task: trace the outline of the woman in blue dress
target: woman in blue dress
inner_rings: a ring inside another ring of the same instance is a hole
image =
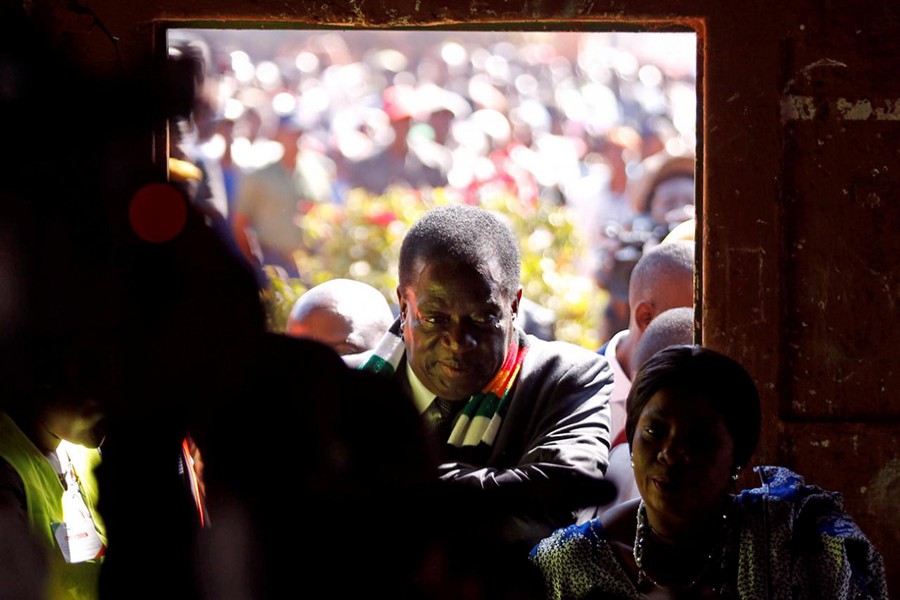
[[[601,517],[557,531],[532,549],[531,559],[544,576],[548,599],[674,599],[819,600],[858,598],[888,600],[882,557],[843,508],[840,494],[806,484],[800,476],[782,467],[756,467],[762,486],[735,493],[735,482],[754,452],[759,439],[761,418],[758,390],[747,372],[734,360],[701,346],[672,346],[651,357],[637,374],[628,399],[626,428],[636,483],[641,497],[612,508]]]

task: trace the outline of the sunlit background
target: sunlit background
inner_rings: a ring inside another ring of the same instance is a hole
[[[243,177],[282,157],[283,146],[275,141],[277,126],[287,120],[300,129],[300,156],[314,156],[327,166],[326,192],[299,207],[292,220],[303,230],[302,243],[293,251],[291,269],[262,265],[271,285],[265,295],[272,329],[280,330],[293,301],[308,287],[335,277],[349,277],[375,285],[394,305],[398,247],[407,228],[429,207],[454,201],[477,204],[504,214],[519,237],[523,256],[523,290],[536,315],[551,323],[552,336],[595,349],[605,341],[601,320],[611,294],[599,275],[610,224],[628,229],[641,209],[636,193],[647,174],[645,159],[661,152],[689,156],[696,146],[696,35],[689,33],[365,31],[278,31],[170,30],[170,53],[199,52],[207,70],[192,124],[184,124],[176,145],[180,155],[201,165],[211,180],[208,202],[227,219],[233,219]],[[393,142],[398,132],[393,126],[398,105],[410,119],[406,136],[410,150],[441,173],[440,185],[394,184],[379,190],[359,188],[356,169]],[[403,98],[388,106],[385,91],[404,91]]]

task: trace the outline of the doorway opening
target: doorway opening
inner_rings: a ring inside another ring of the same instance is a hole
[[[631,269],[644,252],[670,235],[693,241],[697,136],[697,35],[692,32],[451,31],[445,30],[237,30],[184,28],[167,30],[169,56],[192,56],[203,66],[192,121],[172,124],[169,164],[199,166],[196,200],[222,215],[242,252],[259,266],[270,286],[265,293],[272,330],[282,331],[294,301],[309,288],[332,278],[358,279],[378,289],[394,305],[399,246],[406,229],[430,206],[456,202],[476,204],[503,214],[520,239],[525,327],[541,337],[561,339],[595,350],[628,325],[628,282]]]

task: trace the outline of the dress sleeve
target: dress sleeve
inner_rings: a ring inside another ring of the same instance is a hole
[[[795,547],[810,549],[798,556],[797,570],[803,573],[811,591],[808,598],[827,598],[888,600],[885,571],[881,555],[844,508],[839,494],[810,486],[809,495],[803,498],[796,525]]]
[[[548,600],[574,600],[600,598],[611,600],[636,600],[642,598],[620,564],[607,540],[602,526],[598,518],[582,524],[560,529],[538,543],[530,552],[530,559],[537,567],[543,577]]]
[[[762,487],[743,491],[737,499],[743,513],[741,551],[738,579],[738,591],[741,598],[760,597],[806,599],[859,599],[888,600],[885,571],[882,556],[844,508],[841,494],[805,483],[802,477],[783,467],[765,466],[755,468],[762,480]]]

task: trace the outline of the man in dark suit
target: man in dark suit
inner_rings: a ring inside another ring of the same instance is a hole
[[[470,206],[454,205],[432,209],[410,229],[402,245],[399,266],[399,318],[392,334],[385,337],[365,366],[394,373],[423,416],[438,456],[440,480],[456,486],[478,490],[479,497],[505,513],[501,535],[516,545],[529,546],[559,527],[573,523],[578,509],[608,492],[603,477],[607,465],[609,442],[611,371],[604,357],[569,343],[544,341],[524,333],[514,325],[522,294],[519,251],[515,237],[503,221],[487,211]]]

